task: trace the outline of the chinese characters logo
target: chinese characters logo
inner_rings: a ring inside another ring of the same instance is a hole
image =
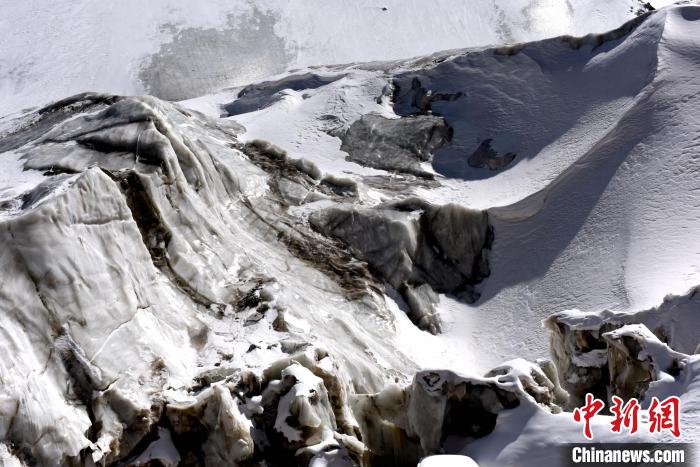
[[[675,438],[680,438],[680,398],[672,396],[660,401],[657,397],[653,397],[648,411],[649,421],[649,433],[660,433],[668,430]],[[630,434],[636,433],[639,429],[639,422],[641,414],[640,405],[637,399],[632,398],[626,404],[620,397],[612,396],[613,405],[609,408],[614,418],[610,423],[610,430],[614,433],[621,433],[623,428]],[[586,397],[585,405],[580,408],[576,408],[573,413],[574,420],[579,423],[583,423],[583,434],[587,439],[592,440],[593,436],[591,424],[591,419],[603,410],[606,404],[589,393]]]

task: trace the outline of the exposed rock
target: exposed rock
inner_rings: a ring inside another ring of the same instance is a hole
[[[339,368],[326,352],[319,349],[308,349],[303,352],[277,362],[264,371],[256,384],[239,385],[240,394],[251,400],[259,400],[261,410],[252,412],[252,419],[258,431],[256,442],[260,447],[275,446],[261,453],[273,465],[313,465],[313,460],[322,457],[334,458],[341,465],[356,466],[365,465],[363,459],[365,448],[362,442],[359,427],[348,405],[346,383],[339,375]]]
[[[434,179],[427,179],[409,174],[392,174],[388,175],[380,175],[364,176],[362,179],[363,184],[375,190],[383,192],[390,196],[409,192],[417,187],[429,189],[439,187],[440,183]]]
[[[266,172],[270,175],[269,185],[275,193],[279,194],[282,202],[291,205],[298,205],[320,199],[345,197],[357,195],[357,185],[351,180],[337,177],[330,175],[323,177],[321,172],[314,163],[304,159],[290,159],[284,150],[268,142],[259,140],[253,140],[240,147],[242,151]]]
[[[608,364],[610,385],[609,392],[626,400],[633,398],[642,399],[652,382],[662,379],[662,375],[668,375],[672,378],[679,376],[686,364],[688,356],[672,350],[669,346],[663,343],[642,324],[631,324],[606,333],[602,336],[608,345]]]
[[[478,168],[488,167],[490,170],[494,171],[502,169],[512,162],[516,156],[514,153],[507,153],[503,155],[499,155],[491,146],[492,139],[485,139],[468,159],[468,164],[473,167]]]
[[[552,412],[556,413],[561,412],[560,403],[566,401],[566,394],[558,384],[558,381],[551,379],[543,368],[547,368],[547,365],[534,364],[521,359],[515,359],[498,366],[486,373],[485,377],[488,378],[496,377],[500,383],[514,383],[523,391],[530,396],[539,404]]]
[[[309,331],[296,310],[281,300],[279,288],[243,245],[255,245],[255,236],[269,235],[279,246],[259,248],[267,254],[292,253],[338,281],[317,282],[345,300],[359,300],[356,306],[369,308],[373,327],[383,318],[376,292],[380,290],[364,264],[352,257],[338,241],[323,237],[289,215],[286,206],[303,202],[303,191],[339,201],[357,195],[356,182],[322,174],[311,162],[289,160],[285,152],[260,140],[241,146],[235,139],[239,127],[220,124],[153,98],[129,98],[87,95],[58,103],[36,118],[40,121],[53,114],[57,119],[40,134],[25,126],[14,137],[29,168],[46,171],[46,179],[24,195],[0,229],[10,247],[1,258],[13,283],[9,286],[23,301],[3,303],[3,328],[19,330],[11,362],[0,368],[4,373],[29,368],[38,376],[27,387],[52,387],[38,402],[21,402],[26,386],[7,387],[10,402],[0,407],[15,419],[6,436],[13,456],[49,465],[64,463],[226,465],[265,461],[304,466],[328,460],[340,465],[369,465],[363,434],[348,401],[351,389],[377,387],[383,381],[375,359],[343,354],[340,349],[367,347],[357,331],[327,341],[340,357],[335,360],[309,344]],[[437,207],[413,200],[377,209],[376,230],[396,217],[403,226],[396,238],[413,239],[399,250],[389,236],[390,257],[404,255],[408,262],[384,271],[387,282],[400,286],[416,322],[434,332],[439,331],[434,290],[474,298],[472,286],[488,273],[485,255],[491,236],[487,215],[452,206]],[[242,371],[242,356],[271,351],[275,345],[280,355],[292,354],[255,376]],[[237,329],[265,330],[277,336],[274,343],[221,342],[222,335],[235,342]],[[60,418],[73,420],[63,431],[27,420],[49,421]],[[33,349],[31,342],[46,350],[39,360],[30,363],[22,349]],[[60,390],[43,379],[70,381]],[[66,254],[77,250],[86,255],[76,260]],[[54,248],[52,264],[36,260],[49,255]],[[380,359],[392,362],[392,347]],[[363,375],[349,384],[345,374]],[[357,327],[352,317],[341,325]],[[37,410],[51,415],[37,419]],[[359,227],[349,222],[348,233]],[[127,256],[122,247],[133,244]]]
[[[185,460],[190,459],[190,462],[202,462],[206,465],[219,466],[237,465],[253,457],[254,444],[250,431],[251,425],[249,420],[242,415],[238,401],[234,399],[228,388],[222,385],[215,385],[201,392],[192,402],[181,403],[171,402],[166,407],[166,416],[173,431],[175,443]]]
[[[411,78],[410,88],[404,93],[399,81],[394,81],[392,84],[394,88],[394,101],[398,101],[398,96],[414,109],[415,113],[424,115],[434,113],[431,105],[435,102],[448,101],[455,101],[462,97],[463,93],[459,92],[452,93],[446,92],[434,92],[424,87],[418,77]]]
[[[348,178],[340,177],[333,175],[326,175],[321,181],[321,186],[327,187],[329,189],[335,194],[342,197],[353,197],[357,195],[357,183]]]
[[[367,261],[374,270],[393,287],[401,293],[411,308],[411,319],[422,328],[436,333],[439,329],[439,323],[436,319],[431,305],[437,301],[422,285],[427,284],[436,292],[453,294],[470,303],[478,299],[479,295],[474,286],[489,275],[486,252],[492,242],[492,230],[489,225],[487,213],[475,211],[454,205],[434,206],[419,200],[408,200],[372,208],[335,207],[314,212],[309,219],[312,226],[324,234],[342,239],[361,258]]]
[[[422,284],[416,287],[405,284],[401,287],[400,291],[409,309],[409,318],[421,329],[426,330],[433,334],[438,334],[441,330],[440,319],[435,306],[439,302],[439,298],[429,284]]]
[[[549,380],[553,384],[552,393],[554,397],[554,404],[559,407],[567,407],[569,400],[569,393],[562,388],[560,382],[556,365],[549,359],[538,359],[536,362],[544,374]]]
[[[277,182],[277,187],[283,199],[291,205],[299,205],[303,204],[309,195],[310,191],[302,185],[294,181],[287,178],[280,178]]]
[[[451,132],[443,118],[432,116],[420,116],[390,119],[377,115],[369,114],[363,116],[352,124],[342,137],[342,150],[348,153],[347,160],[378,169],[408,173],[427,178],[433,178],[433,174],[423,169],[421,163],[430,161],[432,151],[449,141]]]
[[[607,399],[607,390],[609,379],[607,368],[607,346],[601,338],[604,329],[589,329],[573,330],[563,323],[557,322],[556,314],[544,321],[545,325],[550,331],[550,348],[562,385],[571,395],[570,407],[580,407],[585,400],[585,395],[590,392],[598,398]]]
[[[639,5],[637,9],[635,11],[633,7],[630,7],[630,11],[633,11],[637,16],[645,14],[652,11],[655,11],[655,8],[649,2],[645,2],[642,0],[638,0]]]
[[[648,345],[656,341],[663,343],[686,354],[691,354],[700,338],[700,331],[694,326],[682,326],[677,323],[692,322],[700,294],[694,289],[684,296],[668,296],[659,307],[633,313],[616,313],[608,311],[589,313],[572,310],[556,313],[543,322],[550,331],[551,351],[564,388],[571,394],[570,406],[581,406],[588,391],[605,400],[611,394],[630,397],[632,393],[643,394],[643,381],[650,382],[650,368],[641,363],[632,365],[629,369],[633,389],[622,387],[620,381],[610,380],[619,377],[626,365],[630,365],[639,352],[634,342],[646,341]],[[629,325],[643,327],[644,332],[640,331],[623,338],[611,340],[614,331]],[[630,341],[632,335],[638,336]]]
[[[321,180],[322,174],[320,170],[313,162],[303,158],[301,158],[294,161],[295,167],[300,171],[311,177],[312,179],[317,180]]]
[[[463,377],[449,371],[422,371],[416,374],[411,385],[403,389],[397,386],[389,387],[377,394],[357,396],[354,406],[373,465],[413,466],[423,457],[442,452],[444,442],[449,437],[457,437],[465,442],[485,436],[494,429],[498,415],[502,411],[516,407],[525,400],[555,413],[561,409],[553,403],[555,399],[555,386],[538,366],[521,360],[514,360],[494,369],[483,378]]]
[[[131,462],[148,457],[151,446],[164,436],[171,437],[177,455],[181,456],[180,465],[259,465],[267,461],[271,465],[286,465],[313,466],[319,460],[334,461],[333,465],[366,466],[365,447],[361,440],[360,429],[348,404],[347,393],[347,382],[340,377],[340,368],[323,350],[311,348],[276,362],[259,374],[243,374],[231,381],[216,383],[186,400],[173,399],[166,402],[163,419],[157,429],[157,438],[131,457]]]
[[[573,165],[605,185],[591,161],[594,155],[614,169],[616,161],[579,146],[578,130],[588,134],[590,120],[601,120],[607,136],[602,141],[591,131],[590,144],[634,151],[646,145],[626,122],[655,103],[646,93],[667,91],[650,78],[619,82],[619,88],[602,94],[584,84],[603,82],[601,69],[616,71],[611,56],[644,63],[633,76],[655,71],[657,58],[672,64],[671,55],[648,54],[627,43],[589,51],[601,41],[592,37],[583,40],[563,39],[582,49],[580,61],[560,52],[570,47],[557,38],[536,47],[520,46],[482,52],[449,52],[417,60],[354,66],[315,113],[302,106],[323,100],[294,89],[313,88],[343,77],[310,74],[245,88],[228,110],[233,113],[259,108],[290,96],[284,104],[259,114],[279,119],[276,110],[293,110],[295,142],[286,145],[310,157],[317,141],[324,171],[338,148],[327,134],[340,135],[351,160],[401,175],[326,174],[307,159],[292,160],[283,149],[257,139],[243,145],[235,138],[243,129],[232,121],[216,120],[154,98],[84,94],[0,125],[12,129],[0,139],[0,155],[37,178],[1,194],[0,215],[0,462],[12,465],[104,465],[379,466],[429,464],[425,457],[472,448],[474,457],[519,455],[535,441],[545,454],[551,441],[568,441],[569,425],[550,441],[538,433],[568,421],[551,415],[568,403],[552,361],[511,360],[480,377],[439,370],[416,371],[417,365],[452,355],[444,340],[416,332],[385,298],[384,282],[400,293],[411,321],[431,333],[440,333],[439,293],[471,303],[479,299],[480,284],[489,274],[488,256],[493,236],[489,214],[450,204],[438,206],[404,196],[439,185],[428,166],[432,151],[451,141],[453,119],[460,137],[435,155],[456,155],[466,178],[508,166],[517,152],[521,159],[556,153],[561,139],[590,156]],[[698,312],[695,292],[651,311],[634,314],[559,315],[551,320],[554,354],[567,387],[642,398],[697,387],[698,359],[672,350],[665,343],[696,349],[698,330],[685,315]],[[556,235],[547,256],[492,283],[491,305],[507,304],[508,329],[529,323],[511,312],[526,301],[528,314],[541,312],[530,300],[564,296],[541,293],[539,275],[558,285],[563,275],[548,276],[570,262],[560,244],[585,245],[591,225],[574,223]],[[532,230],[560,226],[545,207],[541,215],[529,210],[493,221],[503,226],[505,251],[512,253]],[[644,32],[652,49],[682,34],[670,13]],[[411,92],[397,98],[395,111],[408,108],[411,114],[395,119],[360,114],[370,109],[389,116],[390,79],[398,73]],[[546,199],[576,176],[545,172],[523,178],[526,183],[554,184],[538,193]],[[459,187],[485,207],[494,203],[477,185],[449,180],[434,200]],[[600,210],[587,190],[575,205],[592,220]],[[526,346],[512,340],[506,351],[539,349],[528,334]],[[467,344],[464,358],[488,358]],[[551,108],[561,120],[532,118]],[[597,289],[594,283],[581,302],[590,303]],[[491,135],[506,155],[498,155],[487,138]],[[692,22],[699,12],[674,13]],[[500,341],[478,336],[478,346]],[[453,328],[462,332],[467,321],[457,319]],[[210,99],[187,104],[211,108]],[[221,38],[221,31],[209,30],[203,36]],[[692,99],[682,88],[675,100]],[[511,198],[527,194],[514,185]]]

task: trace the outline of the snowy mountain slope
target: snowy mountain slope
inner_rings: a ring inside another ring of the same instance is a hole
[[[123,98],[99,95],[82,95],[47,108],[2,142],[20,151],[25,164],[45,173],[46,179],[20,196],[3,201],[2,238],[2,337],[3,359],[2,437],[21,449],[32,446],[24,455],[46,465],[64,463],[81,456],[111,460],[127,457],[141,439],[156,427],[166,401],[172,404],[189,400],[188,388],[231,377],[239,381],[242,370],[262,371],[274,361],[314,345],[331,349],[334,356],[347,359],[340,376],[357,392],[379,391],[386,380],[405,377],[415,365],[395,348],[395,320],[406,320],[361,282],[362,265],[333,257],[334,246],[306,229],[306,233],[265,205],[267,199],[278,205],[265,173],[235,146],[236,125],[218,124],[153,98]],[[315,254],[336,262],[335,269],[311,266],[312,262],[289,254],[296,249],[299,254]],[[354,277],[339,284],[330,278],[336,274]],[[64,421],[61,431],[53,428],[58,419]],[[132,430],[124,434],[121,422]]]
[[[530,40],[567,33],[579,34],[604,31],[632,17],[640,7],[639,0],[618,0],[602,4],[596,1],[480,0],[458,7],[450,0],[434,1],[428,10],[422,2],[392,0],[379,3],[369,0],[346,2],[264,0],[252,2],[219,0],[195,4],[187,1],[159,0],[146,3],[135,1],[112,3],[31,0],[27,2],[3,2],[0,26],[3,36],[0,54],[0,115],[43,104],[77,92],[94,91],[128,94],[148,93],[167,99],[180,99],[198,96],[228,86],[239,85],[292,68],[314,65],[411,57],[451,48]]]
[[[649,20],[661,21],[665,30],[658,48],[658,68],[654,79],[625,114],[595,146],[543,191],[503,211],[492,210],[496,238],[492,266],[495,273],[487,289],[495,285],[503,292],[494,294],[493,309],[503,308],[505,295],[540,317],[556,309],[577,308],[588,311],[609,307],[620,311],[649,308],[658,305],[666,294],[681,294],[698,283],[698,251],[693,247],[698,231],[698,208],[693,194],[698,188],[695,173],[698,150],[697,101],[698,32],[697,6],[663,11]],[[529,214],[524,220],[512,217],[523,211]],[[486,296],[495,293],[484,290]]]
[[[684,402],[683,441],[698,441],[698,358],[691,354],[700,340],[696,291],[663,300],[697,285],[697,161],[700,149],[698,113],[700,6],[685,5],[643,16],[612,32],[578,39],[564,37],[509,47],[449,51],[415,59],[322,67],[282,74],[176,105],[154,98],[84,93],[0,123],[0,269],[0,349],[7,357],[0,364],[0,463],[53,465],[138,464],[151,459],[167,465],[416,465],[421,458],[438,453],[467,454],[481,466],[558,464],[559,443],[582,441],[580,427],[565,410],[579,402],[570,377],[602,394],[638,395],[645,406],[652,395],[679,394]],[[609,417],[600,417],[594,427],[606,441],[630,441],[608,433]],[[646,378],[625,379],[627,367]],[[538,454],[522,462],[534,445]]]
[[[439,338],[419,331],[383,293],[384,287],[341,244],[325,239],[289,213],[291,185],[324,206],[349,205],[355,198],[333,192],[339,184],[262,141],[242,146],[235,138],[241,127],[224,120],[217,121],[151,97],[130,98],[85,93],[48,106],[23,120],[2,138],[3,150],[20,153],[26,167],[44,174],[31,190],[2,200],[2,238],[2,341],[4,359],[0,369],[4,392],[1,401],[3,456],[23,464],[80,465],[131,463],[158,454],[160,461],[211,465],[264,461],[278,466],[336,459],[343,465],[358,465],[364,457],[381,457],[397,448],[372,428],[386,415],[360,403],[389,384],[407,383],[429,353],[443,346]],[[501,402],[482,401],[490,421],[501,411],[536,398],[545,410],[558,410],[552,384],[539,365],[522,363],[485,377],[444,374],[445,383],[458,388],[467,383],[497,394]],[[410,463],[438,448],[442,434],[420,417],[420,406],[411,408],[417,418],[404,428],[424,439],[409,452]],[[432,373],[419,374],[407,391],[432,398],[437,408],[445,403],[434,393]],[[459,237],[462,218],[451,214],[459,208],[447,206],[436,223]],[[411,398],[381,395],[377,403],[400,404]]]
[[[695,165],[697,127],[697,21],[693,20],[697,6],[660,11],[607,34],[579,39],[554,39],[510,49],[490,49],[448,53],[417,60],[382,63],[349,68],[313,70],[331,82],[315,88],[277,91],[276,84],[256,84],[271,91],[260,110],[230,117],[247,127],[243,139],[264,138],[288,150],[292,156],[313,160],[324,173],[342,172],[359,183],[362,202],[368,206],[395,198],[397,191],[438,203],[457,202],[471,208],[488,209],[495,237],[489,257],[491,276],[480,285],[481,299],[469,306],[443,295],[439,308],[445,322],[443,338],[470,358],[464,369],[480,361],[485,369],[515,355],[541,356],[546,350],[546,335],[539,322],[555,311],[571,308],[593,311],[606,308],[620,311],[645,309],[658,305],[667,293],[682,294],[698,283],[697,221]],[[347,160],[342,134],[363,115],[374,114],[390,119],[429,112],[443,117],[452,130],[451,140],[435,151],[432,164],[423,163],[423,169],[436,171],[434,180],[404,174],[394,175]],[[226,107],[242,90],[238,88],[217,95],[185,102],[213,115],[226,114]],[[471,167],[469,160],[489,140],[497,158],[512,152],[516,157],[503,168]],[[443,170],[448,162],[460,170]]]

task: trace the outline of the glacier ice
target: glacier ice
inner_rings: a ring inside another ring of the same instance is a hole
[[[581,440],[569,411],[590,391],[602,398],[679,396],[683,404],[683,441],[697,442],[699,380],[697,308],[696,218],[697,162],[698,6],[684,5],[644,15],[609,33],[492,48],[449,51],[415,59],[304,69],[184,102],[87,92],[0,120],[0,306],[0,463],[11,465],[300,465],[306,466],[435,465],[520,465],[523,450],[538,445],[527,465],[555,464],[555,445]],[[603,441],[628,441],[607,431],[605,414],[596,424]],[[181,44],[199,44],[198,33],[184,26]],[[545,358],[548,336],[552,360]]]
[[[304,297],[311,303],[337,302],[334,320],[349,312],[350,320],[343,318],[347,342],[334,338],[327,343],[340,349],[364,340],[356,332],[366,333],[381,346],[383,330],[394,326],[380,296],[358,276],[347,279],[346,290],[365,296],[364,301],[347,300],[340,284],[305,261],[295,259],[286,245],[295,245],[308,256],[313,249],[303,247],[315,238],[316,250],[337,251],[338,263],[322,268],[329,274],[362,269],[342,248],[285,217],[283,200],[270,191],[268,174],[243,153],[246,149],[235,140],[237,127],[215,124],[205,117],[153,98],[126,98],[83,95],[43,110],[28,127],[20,128],[13,138],[31,139],[44,118],[56,124],[20,148],[27,165],[46,171],[45,180],[21,197],[21,205],[3,213],[2,236],[3,292],[3,328],[15,336],[2,342],[9,359],[2,365],[2,380],[8,379],[2,413],[15,413],[2,436],[20,449],[35,446],[26,454],[42,463],[61,463],[87,456],[112,462],[132,456],[146,438],[157,432],[163,411],[169,413],[163,392],[186,390],[196,381],[216,380],[221,361],[229,362],[231,375],[248,353],[253,367],[296,346],[280,345],[281,336],[299,335],[309,342],[310,319],[326,320],[325,316],[301,305],[293,289],[279,287],[279,269],[327,298]],[[364,358],[347,354],[355,390],[380,389],[384,374],[383,366],[411,369],[412,363],[387,346],[383,356],[376,344],[362,344],[373,351]],[[217,449],[231,444],[226,433],[201,449]],[[72,420],[62,431],[52,428],[56,419]],[[215,393],[216,404],[232,405],[221,393]],[[313,180],[289,162],[288,169]],[[69,386],[55,385],[49,381],[66,380]],[[31,379],[13,377],[36,371]],[[241,334],[244,323],[251,323],[248,332]],[[371,318],[373,326],[358,323]],[[261,317],[251,322],[251,312]]]

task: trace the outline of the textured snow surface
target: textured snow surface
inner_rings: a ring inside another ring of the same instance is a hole
[[[262,0],[254,2],[219,0],[196,4],[186,0],[126,1],[121,3],[30,0],[26,2],[3,2],[0,29],[4,34],[0,55],[0,115],[42,104],[77,92],[94,91],[128,94],[148,93],[168,99],[181,99],[198,96],[228,86],[236,86],[290,69],[306,66],[411,57],[453,48],[525,41],[560,35],[605,31],[632,17],[639,6],[639,0],[617,0],[603,4],[595,0],[563,1],[524,0],[478,0],[459,6],[451,0],[432,1],[429,9],[422,1],[390,0],[378,3],[370,0],[328,2],[324,0]]]
[[[430,456],[421,461],[418,467],[478,467],[478,465],[470,458],[466,456],[450,455],[439,455],[437,456]]]
[[[387,308],[382,298],[368,291],[365,300],[348,300],[337,283],[310,265],[290,255],[286,246],[275,240],[274,213],[263,208],[268,191],[267,175],[234,147],[236,127],[219,125],[152,98],[118,100],[109,106],[98,96],[77,97],[78,103],[91,109],[88,113],[70,117],[21,149],[26,164],[56,171],[48,180],[65,180],[60,194],[40,184],[20,198],[24,200],[2,223],[2,341],[2,428],[3,437],[19,445],[33,444],[32,456],[46,463],[57,463],[89,445],[95,453],[108,449],[112,438],[120,438],[120,425],[105,425],[94,445],[84,436],[91,422],[86,412],[67,399],[92,400],[93,390],[105,391],[105,407],[91,417],[108,417],[116,397],[132,411],[149,409],[152,395],[167,389],[175,391],[192,386],[192,379],[211,370],[225,377],[246,369],[265,367],[272,360],[318,340],[315,333],[326,333],[329,348],[336,347],[334,354],[347,357],[346,370],[357,392],[377,391],[396,370],[404,372],[415,366],[386,339],[394,334],[394,321],[407,319],[401,312]],[[60,106],[39,117],[39,125],[69,110]],[[335,322],[346,331],[339,334],[328,322]],[[129,419],[119,404],[116,417]],[[60,430],[54,429],[57,419],[66,421]],[[362,343],[364,333],[374,341]],[[230,367],[219,368],[223,358]],[[77,176],[60,173],[78,170]],[[46,160],[46,151],[57,157]],[[33,132],[34,125],[21,131]]]
[[[274,142],[295,157],[311,160],[325,173],[342,173],[361,183],[360,196],[368,205],[394,198],[402,190],[438,204],[457,202],[469,207],[488,210],[495,236],[490,255],[491,276],[482,284],[480,301],[469,306],[442,295],[438,307],[445,324],[443,338],[470,362],[460,368],[479,367],[482,371],[516,354],[534,359],[546,352],[546,332],[538,322],[562,309],[632,311],[656,307],[667,294],[682,294],[699,282],[698,220],[696,162],[698,154],[698,21],[693,18],[697,7],[689,6],[658,12],[643,20],[632,22],[610,34],[579,39],[554,39],[513,48],[460,51],[427,58],[322,71],[343,77],[317,89],[281,91],[277,102],[257,111],[231,117],[247,127],[242,139],[262,138]],[[412,89],[414,78],[433,96],[429,107],[454,129],[451,142],[436,150],[429,170],[437,172],[434,180],[386,173],[379,187],[382,171],[350,161],[339,136],[362,115],[375,114],[389,118],[421,112],[420,95]],[[515,160],[500,170],[470,167],[467,158],[488,138],[497,154],[515,153]],[[216,115],[226,113],[217,106],[235,101],[238,89],[219,95],[189,101],[185,104]],[[446,160],[462,171],[443,170]]]
[[[4,21],[18,31],[0,52],[0,62],[12,72],[1,75],[2,112],[12,112],[89,88],[127,94],[145,92],[180,101],[89,93],[0,119],[0,463],[11,465],[121,464],[364,466],[394,462],[406,465],[542,466],[560,463],[558,444],[582,441],[581,428],[568,412],[586,391],[641,399],[679,395],[683,404],[683,442],[700,440],[699,296],[700,272],[700,178],[700,6],[684,5],[642,15],[607,33],[433,53],[440,48],[508,42],[617,27],[634,15],[638,2],[522,2],[484,2],[462,12],[439,2],[424,16],[418,3],[356,4],[343,23],[334,4],[309,2],[211,3],[196,10],[185,2],[129,8],[98,4],[7,6]],[[593,427],[600,441],[630,441],[629,436],[609,433],[609,416],[600,416]],[[30,33],[62,38],[69,23],[73,33],[65,40],[35,40],[27,50],[14,43]],[[71,17],[36,32],[26,26],[58,11]],[[243,45],[265,40],[266,55],[252,57]],[[233,35],[241,46],[217,62]],[[397,40],[396,25],[416,35]],[[635,441],[661,441],[641,431]],[[201,76],[202,63],[217,64]],[[339,62],[384,59],[341,66]],[[326,66],[284,71],[317,63]]]

